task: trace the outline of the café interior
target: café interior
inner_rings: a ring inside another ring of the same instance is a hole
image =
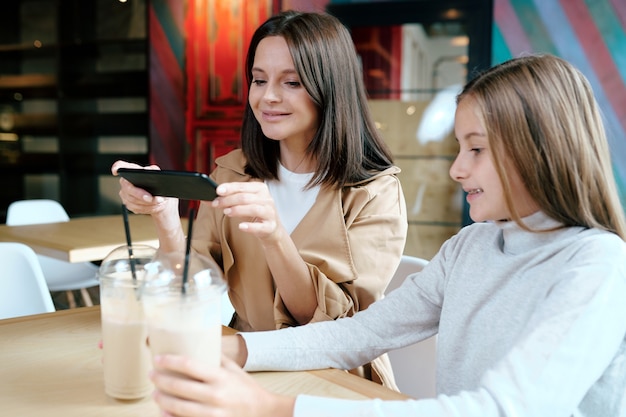
[[[558,44],[539,39],[548,32],[533,33],[532,22],[546,28],[551,17],[531,0],[412,0],[400,1],[266,0],[17,0],[3,3],[0,21],[0,178],[4,189],[0,196],[0,241],[21,241],[34,249],[41,264],[59,262],[51,268],[73,268],[72,273],[92,276],[108,252],[128,240],[127,225],[135,243],[159,244],[148,220],[136,214],[125,217],[118,194],[119,183],[109,170],[114,161],[121,159],[144,165],[156,164],[165,169],[210,173],[214,159],[238,147],[247,89],[241,78],[248,42],[258,24],[281,10],[325,11],[338,17],[350,30],[363,68],[363,75],[376,125],[394,156],[405,195],[409,224],[405,256],[429,260],[444,241],[470,222],[463,192],[447,173],[458,149],[452,130],[456,94],[473,73],[530,48],[560,52]],[[30,360],[28,369],[14,365],[2,368],[19,388],[0,387],[0,398],[13,415],[30,415],[51,404],[58,415],[157,415],[149,400],[125,405],[103,397],[95,344],[99,330],[99,282],[87,278],[76,288],[49,285],[54,310],[68,313],[56,320],[12,321],[0,328],[0,339],[12,338],[24,350],[5,352],[17,361]],[[343,373],[295,372],[291,381],[270,372],[257,378],[268,387],[289,393],[304,385],[313,394],[333,391],[338,397],[399,399],[417,393],[397,393],[354,379],[344,380]],[[59,366],[28,357],[28,347],[43,337],[51,343],[46,354],[59,355]],[[58,217],[52,219],[52,206],[19,209],[22,219],[11,219],[12,203],[44,199],[61,205]],[[626,186],[626,140],[612,142],[617,152],[616,174]],[[626,129],[625,106],[620,108],[609,91],[604,103],[617,113],[613,129]],[[49,394],[34,395],[18,389],[40,372],[49,375],[36,388]],[[577,28],[584,19],[569,12],[565,21]],[[183,217],[196,202],[180,201]],[[620,5],[622,31],[626,28],[626,8]],[[65,373],[64,388],[57,387],[58,372]],[[614,39],[600,24],[599,38]],[[60,340],[56,334],[65,328],[70,340]],[[623,73],[605,71],[605,77],[624,77]],[[73,377],[82,372],[89,374],[82,382]],[[622,80],[615,94],[626,91]],[[430,345],[422,354],[434,355]],[[79,361],[67,361],[67,355],[74,355]],[[68,315],[86,308],[84,315]],[[614,48],[626,53],[624,43]],[[535,20],[524,21],[532,11]]]
[[[484,68],[489,66],[492,1],[474,0],[459,8],[444,7],[440,1],[386,2],[383,10],[377,2],[364,6],[338,2],[242,1],[204,1],[170,2],[161,0],[89,1],[22,0],[11,4],[3,14],[0,36],[2,59],[0,118],[0,158],[2,182],[8,185],[0,198],[0,223],[6,223],[8,206],[17,200],[48,199],[59,201],[71,218],[121,214],[118,180],[109,173],[112,162],[121,159],[141,164],[155,163],[164,169],[210,172],[215,158],[238,146],[240,125],[246,91],[239,74],[251,34],[256,25],[274,12],[293,8],[331,12],[349,26],[364,67],[363,73],[376,122],[402,171],[400,175],[410,212],[410,231],[405,254],[429,259],[443,242],[465,223],[462,193],[446,173],[457,148],[451,132],[452,96],[467,77],[467,68]],[[425,111],[436,96],[440,109],[430,107],[431,118],[444,117],[444,123],[422,121]],[[411,15],[420,17],[413,22],[407,22],[407,6]]]

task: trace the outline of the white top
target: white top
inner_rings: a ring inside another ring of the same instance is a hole
[[[249,350],[245,370],[299,370],[331,367],[350,369],[367,362],[391,349],[406,346],[438,333],[437,388],[439,396],[435,399],[400,401],[355,401],[298,396],[294,416],[429,416],[493,417],[498,416],[551,417],[626,417],[626,244],[616,235],[601,230],[572,227],[544,233],[533,233],[522,230],[513,222],[474,224],[466,227],[444,244],[439,252],[421,272],[410,276],[401,287],[353,317],[270,332],[243,333]],[[533,228],[548,228],[558,224],[541,212],[524,219]]]
[[[313,205],[317,197],[319,190],[319,185],[309,189],[303,189],[315,173],[294,173],[288,170],[279,163],[279,180],[270,180],[265,182],[274,201],[275,205],[280,221],[290,235]]]

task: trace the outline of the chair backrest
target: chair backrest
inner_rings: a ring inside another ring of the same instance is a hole
[[[436,396],[436,335],[415,344],[388,352],[396,382],[401,392],[418,399],[423,398],[431,398]],[[386,291],[388,293],[400,286],[407,276],[422,270],[429,262],[425,259],[404,255]]]
[[[31,248],[24,244],[11,242],[0,242],[0,262],[2,266],[0,274],[0,319],[56,311],[36,254]]]
[[[50,291],[63,291],[80,289],[98,285],[96,274],[98,267],[88,262],[72,263],[38,254],[38,260]],[[45,199],[32,199],[28,200],[21,200],[13,202],[8,206],[6,225],[13,226],[69,221],[69,216],[61,204],[55,200]]]
[[[66,211],[60,203],[54,200],[46,199],[32,199],[28,200],[21,200],[13,202],[8,206],[6,224],[12,226],[48,223],[69,221],[69,217]]]
[[[385,292],[388,293],[394,289],[400,286],[407,276],[413,273],[421,271],[429,262],[425,259],[407,255],[403,255],[401,259],[400,263],[394,275]]]

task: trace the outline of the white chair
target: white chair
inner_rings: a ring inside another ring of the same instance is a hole
[[[431,398],[436,396],[436,335],[416,344],[388,352],[396,382],[401,392],[415,398]],[[388,293],[400,286],[407,276],[413,273],[421,271],[423,267],[429,264],[427,260],[407,255],[403,255],[400,263],[386,291]]]
[[[55,308],[40,265],[35,252],[29,247],[21,243],[9,242],[0,242],[0,265],[2,265],[0,276],[0,319],[50,312],[54,312]]]
[[[90,262],[72,263],[42,255],[37,255],[50,291],[65,291],[67,295],[70,309],[76,307],[76,303],[72,290],[80,290],[85,306],[94,305],[86,288],[99,285],[97,278],[98,267]],[[12,226],[69,221],[69,216],[61,204],[57,201],[46,199],[17,200],[8,206],[6,224]]]

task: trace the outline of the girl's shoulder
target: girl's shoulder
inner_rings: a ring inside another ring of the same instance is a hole
[[[622,261],[626,258],[626,242],[616,234],[605,230],[592,228],[582,230],[575,238],[575,244],[579,247],[581,252],[588,252],[598,257],[609,259],[618,259]]]
[[[473,223],[463,227],[453,236],[449,240],[452,247],[458,248],[466,246],[477,247],[496,247],[503,250],[513,249],[515,252],[535,250],[565,251],[569,253],[588,256],[593,255],[605,259],[613,257],[622,259],[626,259],[626,242],[614,233],[596,228],[587,228],[578,226],[564,227],[543,231],[525,231],[515,224],[504,224],[500,222],[482,222]]]

